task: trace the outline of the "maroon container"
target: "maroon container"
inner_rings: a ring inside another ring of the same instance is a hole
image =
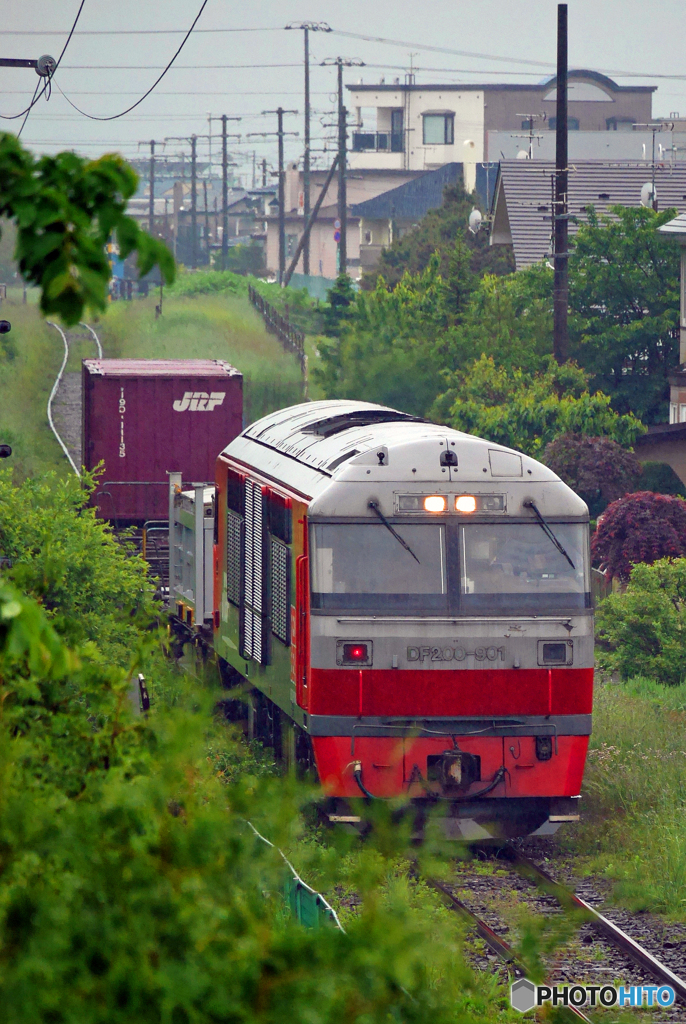
[[[166,360],[100,359],[83,361],[83,459],[86,469],[93,469],[102,459],[106,467],[92,500],[102,516],[121,524],[168,518],[168,472],[182,472],[184,483],[214,481],[216,457],[242,429],[242,375],[228,363],[218,360]]]

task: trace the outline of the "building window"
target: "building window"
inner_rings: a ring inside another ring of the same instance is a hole
[[[578,131],[580,127],[579,119],[574,117],[568,117],[568,131]],[[557,117],[550,117],[548,120],[548,125],[550,130],[556,130]]]
[[[286,256],[290,258],[294,255],[299,241],[299,234],[287,234],[285,239],[286,243]]]
[[[681,293],[680,310],[680,323],[682,328],[686,328],[686,250],[682,248],[680,264],[680,289]]]
[[[607,131],[634,131],[633,127],[634,123],[633,119],[625,119],[613,117],[606,119]]]
[[[423,145],[454,145],[454,114],[450,113],[448,114],[425,114],[423,117]]]
[[[686,423],[686,404],[679,404],[679,423]]]

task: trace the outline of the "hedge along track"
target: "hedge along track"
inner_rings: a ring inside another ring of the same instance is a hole
[[[533,862],[520,854],[510,845],[502,850],[503,859],[498,864],[508,864],[522,877],[533,884],[546,896],[552,897],[564,912],[576,911],[582,914],[586,922],[601,938],[646,975],[660,985],[669,985],[674,989],[676,1002],[686,1005],[686,983],[616,924],[601,914],[592,906]],[[461,915],[472,927],[493,953],[503,961],[516,978],[526,976],[526,969],[511,946],[493,928],[451,891],[455,883],[448,884],[434,879],[427,879],[428,884],[437,891],[446,905]],[[592,1021],[581,1010],[570,1006],[559,1008],[569,1020]]]
[[[64,347],[64,353],[63,360],[52,388],[47,405],[47,416],[50,427],[77,478],[81,476],[80,470],[75,463],[64,441],[57,430],[54,422],[52,406],[63,378],[64,373],[69,357],[69,344],[67,336],[62,328],[52,321],[45,321],[48,325],[54,327],[59,333],[62,339]],[[103,357],[103,350],[99,339],[95,331],[88,325],[80,322],[79,326],[84,327],[91,335],[96,345],[99,359]]]

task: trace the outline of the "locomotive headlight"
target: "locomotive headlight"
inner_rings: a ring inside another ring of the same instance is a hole
[[[463,513],[472,513],[476,511],[477,506],[477,502],[475,497],[471,495],[460,495],[456,497],[455,504],[455,511]]]
[[[447,508],[447,501],[444,495],[431,495],[424,498],[424,508],[427,512],[436,513],[445,512]]]

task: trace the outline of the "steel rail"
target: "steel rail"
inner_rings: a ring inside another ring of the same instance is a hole
[[[58,432],[55,426],[52,414],[52,404],[62,379],[63,374],[69,357],[69,348],[67,338],[63,330],[55,323],[51,321],[45,321],[48,325],[52,326],[58,331],[62,338],[64,346],[64,357],[59,371],[52,388],[47,405],[47,416],[50,427],[52,431],[69,462],[76,476],[80,478],[81,474],[73,460],[64,442]]]
[[[52,412],[52,404],[62,381],[63,376],[69,357],[69,346],[67,337],[62,328],[52,321],[45,321],[49,326],[53,326],[62,337],[65,351],[61,366],[52,388],[47,405],[47,418],[51,429],[77,477],[81,478],[81,473],[74,462],[63,440],[59,434],[54,423]],[[88,330],[96,344],[99,358],[104,357],[101,343],[95,331],[86,323],[80,321],[80,325]]]
[[[526,968],[518,958],[513,948],[471,910],[457,897],[450,890],[445,884],[433,878],[426,878],[426,883],[441,895],[449,908],[461,915],[468,923],[474,927],[477,933],[495,954],[507,964],[511,965],[517,977],[526,977]],[[582,1011],[575,1007],[559,1007],[573,1018],[591,1024],[593,1023]]]
[[[681,1002],[686,1003],[686,983],[614,923],[596,910],[588,903],[554,878],[532,861],[507,846],[507,855],[513,866],[521,873],[549,892],[563,908],[573,907],[584,911],[595,930],[656,980],[673,988],[676,996]]]
[[[80,322],[80,325],[88,330],[92,336],[95,342],[97,348],[98,354],[98,358],[103,359],[103,352],[101,343],[94,329],[84,322]]]

